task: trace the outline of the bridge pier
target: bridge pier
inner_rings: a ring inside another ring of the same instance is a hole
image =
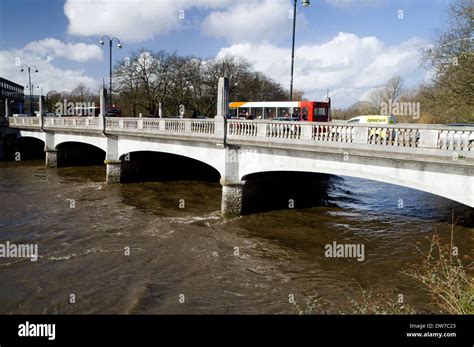
[[[106,172],[106,183],[111,184],[116,183],[120,183],[121,179],[121,160],[106,160],[103,162],[107,165]]]
[[[107,144],[106,157],[103,164],[106,164],[106,183],[110,184],[119,183],[121,182],[122,172],[122,162],[118,154],[118,137],[114,136],[108,136],[107,139]],[[101,114],[105,114],[105,95],[106,91],[102,88],[101,95]]]
[[[221,180],[222,189],[221,212],[226,215],[241,215],[244,210],[244,202],[247,192],[245,181],[232,182]]]
[[[45,150],[46,155],[45,158],[45,166],[48,168],[57,168],[58,164],[58,156],[59,154],[57,150]]]

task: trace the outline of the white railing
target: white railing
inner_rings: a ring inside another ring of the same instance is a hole
[[[360,144],[391,148],[395,147],[418,148],[428,148],[449,151],[474,152],[474,126],[458,126],[410,124],[376,125],[363,124],[327,123],[259,120],[227,120],[226,127],[228,141],[261,141],[265,142],[318,144],[331,143],[335,145]],[[225,132],[221,124],[212,119],[127,118],[107,118],[106,119],[106,132],[166,135],[198,137],[203,138],[216,138]],[[9,117],[10,126],[16,128],[28,128],[41,127],[41,119],[43,119],[43,129],[49,129],[60,128],[102,130],[102,124],[99,117]]]
[[[332,123],[317,123],[286,121],[272,121],[228,120],[227,125],[227,139],[243,140],[247,138],[253,141],[266,141],[273,139],[279,142],[291,143],[295,140],[308,141],[315,143],[344,143],[365,144],[377,146],[396,147],[423,148],[441,149],[455,151],[474,151],[474,126],[456,126],[413,124],[377,125]]]
[[[241,136],[247,136],[251,137],[253,136],[257,136],[257,123],[248,121],[249,122],[238,122],[228,121],[227,132],[228,135]]]
[[[437,148],[449,150],[474,151],[474,130],[452,130],[444,129],[439,131],[439,135],[437,141]]]
[[[206,137],[213,137],[215,133],[215,123],[213,120],[203,119],[168,119],[164,118],[160,119],[150,118],[107,118],[106,123],[106,130],[109,132],[122,132],[126,131],[135,132],[141,132],[159,134],[180,135],[184,135]]]
[[[9,122],[10,126],[15,125],[20,126],[18,125],[27,126],[40,126],[40,122],[41,118],[39,117],[9,117]]]
[[[185,133],[186,131],[186,126],[187,122],[183,120],[164,120],[165,127],[165,131],[169,132],[180,133]]]
[[[212,120],[192,120],[191,123],[191,133],[210,134],[214,134],[215,132],[215,122]]]
[[[289,123],[272,122],[265,125],[265,129],[266,137],[272,138],[285,139],[301,139],[301,124]]]
[[[100,124],[100,119],[96,117],[43,117],[43,128],[67,128],[86,129],[99,128]]]

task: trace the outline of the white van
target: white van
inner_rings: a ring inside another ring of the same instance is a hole
[[[382,115],[362,115],[349,119],[347,123],[357,123],[364,124],[368,123],[373,124],[396,124],[396,117],[392,115],[388,116]]]
[[[396,117],[392,115],[388,116],[384,115],[363,115],[355,117],[348,120],[346,124],[365,124],[369,126],[373,124],[375,126],[381,125],[396,124]],[[381,137],[382,139],[386,140],[388,136],[386,129],[376,128],[377,127],[370,129],[369,140],[376,140]],[[392,131],[392,135],[391,137],[393,140],[396,136],[396,131]],[[354,136],[355,129],[352,129],[352,136]]]

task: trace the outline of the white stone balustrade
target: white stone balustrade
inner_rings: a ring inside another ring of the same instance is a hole
[[[364,144],[389,147],[423,148],[440,149],[456,151],[474,151],[474,127],[460,127],[440,125],[410,124],[379,125],[302,122],[282,121],[227,120],[227,138],[240,140],[251,139],[255,141],[287,140],[286,143],[295,143],[299,141],[310,141],[316,143],[326,142],[339,143],[343,146],[347,143]]]
[[[107,117],[105,129],[107,133],[126,133],[182,136],[203,137],[219,139],[224,131],[216,131],[225,124],[227,140],[244,140],[272,142],[297,143],[302,141],[316,144],[329,143],[339,144],[343,147],[352,144],[364,144],[381,147],[427,148],[449,151],[474,152],[474,127],[415,124],[372,125],[362,124],[319,123],[261,120],[227,120],[226,122],[209,119],[131,118],[115,118]],[[102,130],[102,125],[99,117],[9,117],[9,123],[11,128],[40,128],[43,119],[43,129]]]

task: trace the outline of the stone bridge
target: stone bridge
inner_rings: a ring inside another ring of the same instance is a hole
[[[377,125],[371,124],[288,122],[265,120],[227,120],[227,80],[221,78],[219,88],[217,116],[213,119],[131,118],[87,117],[9,117],[9,127],[18,129],[19,137],[35,137],[45,143],[46,167],[56,167],[61,144],[72,142],[88,144],[102,149],[107,167],[106,182],[111,183],[120,183],[123,164],[127,154],[140,151],[148,151],[172,154],[194,159],[210,166],[220,173],[222,188],[222,213],[241,214],[243,198],[252,190],[246,184],[246,178],[254,173],[285,171],[320,173],[361,178],[394,184],[435,194],[474,207],[474,127],[412,124]]]

